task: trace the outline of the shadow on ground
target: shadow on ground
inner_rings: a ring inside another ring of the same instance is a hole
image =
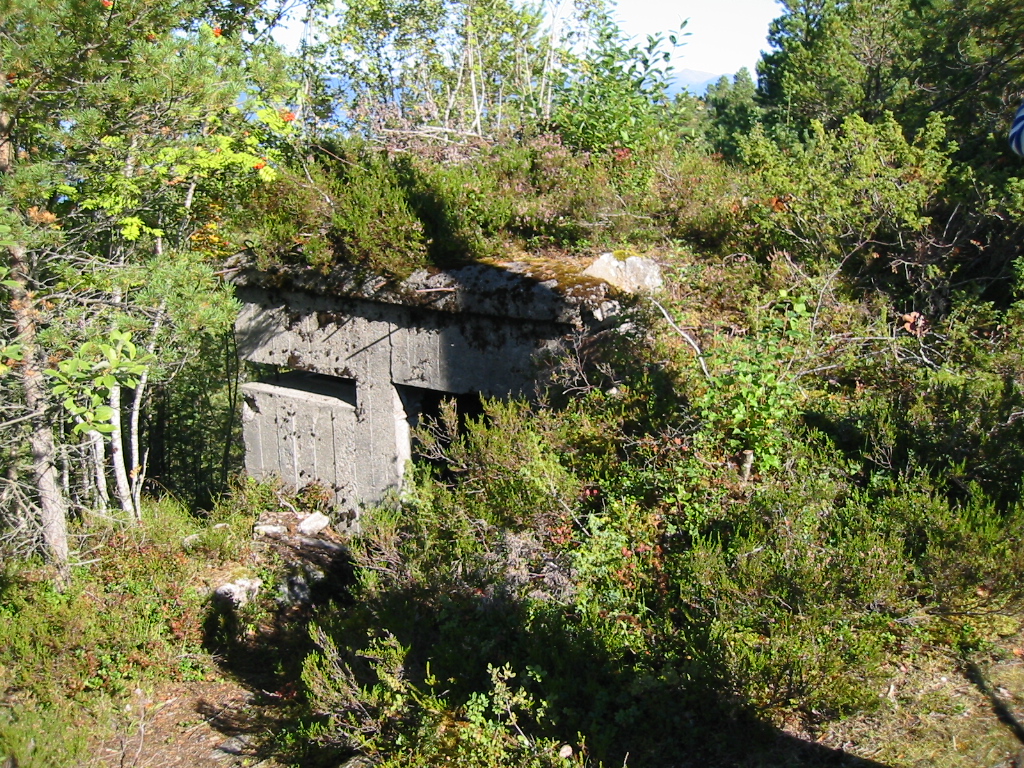
[[[319,551],[316,569],[326,575],[302,602],[278,601],[258,626],[211,608],[206,628],[208,648],[220,657],[223,668],[277,710],[272,718],[278,735],[313,719],[305,703],[301,673],[303,659],[316,650],[307,631],[313,621],[332,637],[364,685],[372,683],[372,672],[358,654],[368,644],[368,635],[393,634],[408,651],[404,673],[421,691],[428,690],[427,671],[444,687],[446,700],[456,707],[489,687],[488,665],[509,665],[518,672],[515,682],[547,706],[542,722],[530,724],[532,735],[562,739],[583,735],[593,765],[616,766],[778,768],[785,766],[848,766],[852,768],[884,768],[881,764],[791,736],[759,720],[745,703],[733,700],[704,628],[679,622],[658,653],[641,657],[626,650],[610,652],[602,638],[585,628],[570,606],[521,600],[479,590],[391,589],[357,601],[352,598],[353,572],[347,553],[338,550],[327,557]],[[266,738],[266,718],[260,723],[228,723],[231,733],[264,733],[256,749],[260,758],[278,757],[311,768],[340,765],[350,754],[297,739]],[[281,595],[291,589],[285,575]],[[290,570],[306,568],[293,562]]]

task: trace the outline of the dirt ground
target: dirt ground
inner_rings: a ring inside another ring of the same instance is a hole
[[[124,714],[124,724],[116,738],[101,745],[96,756],[96,766],[123,768],[227,768],[246,767],[275,768],[281,764],[261,753],[260,745],[266,743],[276,724],[276,707],[267,694],[255,693],[230,680],[168,684],[148,694],[136,691]]]

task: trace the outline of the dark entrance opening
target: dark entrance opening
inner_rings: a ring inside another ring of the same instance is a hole
[[[481,396],[477,393],[458,394],[423,388],[400,385],[396,385],[404,406],[410,429],[423,428],[429,430],[436,440],[433,446],[427,446],[413,431],[411,449],[413,459],[417,461],[427,461],[440,471],[442,479],[451,479],[443,454],[454,438],[465,433],[468,420],[479,418],[485,414]],[[456,421],[454,432],[447,428],[443,418],[445,406],[455,407]]]

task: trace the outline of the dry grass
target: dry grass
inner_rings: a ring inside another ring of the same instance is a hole
[[[816,737],[819,742],[895,768],[1021,768],[1024,764],[1024,726],[1024,633],[1024,615],[1005,620],[1003,631],[1013,624],[1014,634],[998,638],[990,648],[968,660],[939,655],[917,659],[892,669],[892,675],[878,694],[882,701],[880,709],[868,716],[860,716],[827,725]]]

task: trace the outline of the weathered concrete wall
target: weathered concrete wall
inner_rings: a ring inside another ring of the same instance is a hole
[[[572,327],[566,324],[448,312],[334,297],[312,296],[303,292],[245,287],[237,291],[244,305],[235,327],[241,356],[253,362],[280,365],[354,380],[362,385],[383,381],[454,393],[476,392],[494,397],[531,391],[537,354],[553,347]]]
[[[358,502],[378,502],[387,490],[399,485],[410,450],[409,424],[416,419],[417,397],[402,398],[399,386],[455,394],[475,393],[499,397],[532,393],[537,357],[556,348],[568,333],[594,327],[616,308],[605,281],[577,275],[568,287],[532,276],[522,264],[500,268],[480,265],[447,272],[420,273],[398,287],[323,279],[311,273],[269,275],[250,271],[235,281],[243,307],[235,327],[240,354],[248,361],[322,375],[330,380],[292,374],[279,380],[245,385],[246,469],[256,477],[277,476],[298,488],[314,479],[333,488],[340,506],[354,511]]]
[[[283,375],[272,381],[243,384],[243,436],[246,447],[246,469],[251,476],[260,479],[279,478],[289,485],[299,488],[315,480],[334,489],[336,501],[342,504],[357,497],[363,480],[354,473],[357,439],[356,397],[354,383],[295,372]]]

